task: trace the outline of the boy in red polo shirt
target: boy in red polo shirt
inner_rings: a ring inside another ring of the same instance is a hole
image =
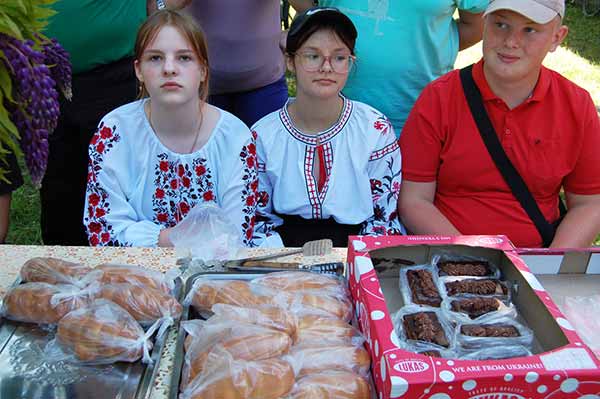
[[[563,0],[492,0],[484,14],[483,59],[472,67],[472,76],[482,96],[484,106],[505,152],[525,182],[546,220],[551,223],[559,218],[558,201],[560,188],[564,188],[569,210],[556,231],[551,247],[587,247],[600,231],[600,121],[588,92],[541,64],[547,53],[556,49],[567,35],[568,28],[561,23],[565,8]],[[406,227],[414,234],[506,234],[517,247],[540,247],[542,239],[531,219],[514,196],[489,154],[477,128],[466,100],[458,71],[452,71],[427,86],[416,103],[403,130],[400,141],[403,158],[403,181],[398,206],[399,212]]]

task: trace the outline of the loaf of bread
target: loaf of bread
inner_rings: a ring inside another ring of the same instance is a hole
[[[257,361],[281,356],[289,352],[292,342],[290,336],[282,332],[257,326],[229,322],[223,324],[206,326],[197,337],[189,343],[185,357],[185,364],[183,376],[183,381],[190,381],[203,371],[210,353],[215,351],[217,347],[226,351],[233,360]]]
[[[108,364],[119,361],[134,362],[142,357],[144,346],[151,347],[151,342],[144,340],[144,331],[138,322],[124,309],[110,301],[100,299],[88,306],[71,312],[61,319],[57,326],[56,343],[66,353],[74,355],[77,361],[87,364]]]
[[[298,379],[288,399],[369,399],[371,396],[369,384],[364,378],[357,374],[352,372],[339,370],[332,370],[330,371],[324,371],[318,374],[309,374]]]
[[[138,266],[110,264],[101,264],[94,269],[102,271],[102,272],[99,278],[101,283],[106,284],[113,284],[126,283],[160,290],[167,294],[171,294],[174,283],[168,282],[163,274],[159,272],[142,268]]]
[[[270,303],[269,298],[255,293],[249,282],[238,280],[219,280],[199,279],[194,282],[191,292],[193,296],[191,299],[191,303],[197,311],[202,312],[210,311],[214,305],[219,303],[251,308]]]
[[[347,289],[342,280],[336,277],[305,271],[284,271],[280,272],[269,273],[251,281],[255,283],[271,287],[280,290],[295,292],[293,291],[317,290],[321,292],[326,291],[333,294],[342,295],[347,295]]]
[[[2,314],[8,319],[24,322],[43,324],[52,324],[56,323],[65,315],[71,311],[86,305],[90,302],[89,296],[78,287],[69,285],[55,285],[39,282],[20,284],[8,291],[3,300],[2,307]]]
[[[28,282],[43,282],[51,284],[74,284],[91,271],[91,268],[82,264],[75,263],[55,258],[47,257],[34,257],[25,262],[20,271],[20,275],[23,281]]]
[[[102,285],[95,297],[109,300],[117,304],[127,311],[142,325],[148,325],[153,323],[157,320],[166,317],[171,317],[175,319],[181,316],[182,311],[182,307],[174,297],[158,289],[123,283],[121,284]]]
[[[334,342],[345,343],[360,342],[362,337],[359,331],[343,320],[338,318],[315,314],[306,314],[297,316],[297,320],[296,331],[294,337],[294,343],[299,344],[310,342],[326,341],[330,343]]]
[[[293,293],[290,303],[291,308],[298,306],[313,308],[327,313],[345,321],[350,321],[352,314],[352,303],[345,297],[305,292],[299,292],[294,294]]]
[[[289,393],[294,384],[294,375],[291,365],[285,361],[276,358],[251,362],[239,361],[222,368],[218,363],[221,358],[221,354],[213,354],[208,363],[217,365],[210,370],[197,376],[183,391],[180,397],[182,399],[279,399]]]
[[[317,374],[327,370],[345,370],[354,372],[363,375],[367,375],[370,365],[370,358],[368,352],[362,347],[358,347],[350,345],[334,345],[320,346],[317,341],[317,346],[313,346],[309,343],[294,347],[290,353],[291,357],[298,366],[299,374],[301,376],[309,374]]]
[[[280,307],[276,306],[267,305],[255,308],[249,308],[224,304],[216,304],[212,306],[213,317],[235,321],[246,324],[253,324],[283,332],[294,337],[296,326],[296,322],[295,318],[291,312]]]

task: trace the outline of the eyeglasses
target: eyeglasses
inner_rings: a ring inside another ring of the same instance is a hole
[[[337,73],[345,73],[349,71],[355,63],[356,57],[349,54],[336,54],[329,56],[325,56],[318,52],[306,51],[308,52],[302,52],[296,53],[303,69],[308,72],[317,72],[323,67],[326,61],[328,61],[333,71]]]

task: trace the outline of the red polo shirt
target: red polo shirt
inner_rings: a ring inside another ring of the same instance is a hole
[[[540,247],[542,240],[534,225],[513,195],[492,160],[481,138],[471,114],[463,92],[458,69],[434,81],[424,89],[411,112],[402,132],[400,142],[403,159],[403,179],[416,182],[438,182],[434,204],[462,234],[506,234],[517,247]],[[523,178],[547,220],[554,221],[559,217],[557,197],[562,185],[567,192],[587,195],[600,193],[600,122],[593,102],[586,91],[555,72],[543,67],[536,87],[530,98],[512,110],[492,92],[486,81],[483,71],[483,60],[473,67],[473,77],[482,94],[485,107],[506,153]]]

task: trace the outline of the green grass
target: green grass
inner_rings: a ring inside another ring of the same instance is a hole
[[[545,65],[561,73],[589,91],[596,104],[600,106],[600,16],[588,18],[583,16],[580,6],[568,4],[565,22],[570,27],[570,32],[561,48],[549,55],[545,61]],[[34,189],[27,176],[25,185],[14,193],[11,208],[11,224],[6,243],[23,244],[41,244],[39,197],[38,191]],[[460,53],[455,67],[459,68],[477,61],[481,56],[481,46],[480,44]],[[291,93],[295,93],[295,82],[288,77]],[[600,235],[594,244],[600,245]]]

